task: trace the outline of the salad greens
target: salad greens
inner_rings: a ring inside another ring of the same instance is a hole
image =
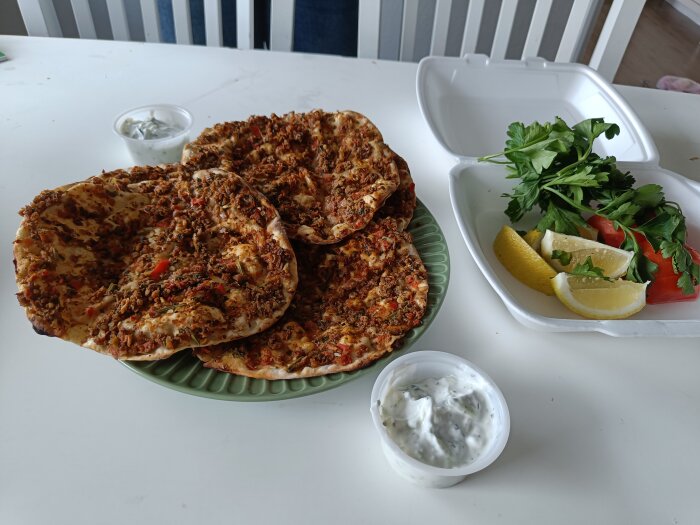
[[[604,275],[603,269],[595,266],[594,265],[590,256],[589,255],[583,263],[577,264],[571,272],[571,274],[580,276],[600,278],[608,281],[612,281],[612,279]]]
[[[612,221],[615,228],[624,231],[625,239],[620,248],[634,252],[626,278],[636,282],[652,280],[658,266],[643,255],[634,233],[644,235],[656,252],[660,250],[664,258],[671,258],[674,270],[679,276],[677,286],[686,294],[692,294],[700,279],[700,267],[693,260],[685,246],[686,232],[685,218],[678,204],[666,200],[660,185],[648,184],[634,188],[635,178],[628,173],[624,173],[617,168],[615,156],[601,157],[592,151],[594,140],[603,134],[609,140],[620,133],[620,127],[598,118],[584,120],[571,128],[558,116],[554,122],[541,124],[536,121],[527,126],[517,121],[508,127],[506,147],[503,152],[481,157],[479,161],[506,165],[507,177],[520,180],[510,194],[502,195],[510,199],[505,212],[513,223],[517,222],[537,204],[543,214],[536,227],[541,231],[548,229],[571,235],[579,235],[579,228],[587,225],[584,216],[597,215]]]

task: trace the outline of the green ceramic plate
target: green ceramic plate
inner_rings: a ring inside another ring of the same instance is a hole
[[[268,401],[288,399],[313,394],[331,389],[384,366],[391,360],[402,353],[419,339],[434,319],[446,294],[449,278],[449,256],[446,240],[436,220],[424,205],[418,201],[413,220],[408,228],[414,239],[414,243],[420,254],[429,274],[429,292],[427,309],[421,325],[410,330],[405,336],[401,347],[367,367],[353,372],[332,374],[308,379],[276,380],[253,379],[208,369],[188,351],[181,352],[165,360],[150,362],[122,362],[125,366],[144,377],[161,385],[184,393],[217,399],[239,401]]]

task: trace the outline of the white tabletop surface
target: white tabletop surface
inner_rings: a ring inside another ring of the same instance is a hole
[[[0,65],[0,196],[2,343],[0,350],[0,524],[358,523],[689,524],[700,523],[700,339],[618,339],[599,334],[547,333],[528,330],[513,319],[477,269],[462,240],[449,204],[447,174],[454,161],[440,149],[421,117],[415,95],[416,64],[180,46],[0,37],[0,49],[12,59]],[[369,396],[376,372],[324,393],[286,401],[255,403],[217,401],[183,394],[149,382],[113,360],[65,342],[36,335],[16,301],[11,248],[19,218],[16,212],[42,190],[130,164],[127,152],[110,128],[116,115],[127,108],[157,102],[185,105],[195,116],[195,133],[213,122],[313,108],[357,110],[372,118],[390,146],[408,160],[419,196],[437,218],[449,242],[452,273],[446,300],[438,317],[414,349],[442,349],[462,355],[484,369],[500,386],[509,404],[512,421],[511,439],[502,456],[488,469],[447,490],[421,489],[396,476],[384,458],[369,415]],[[663,166],[700,181],[700,96],[618,87],[656,139]]]

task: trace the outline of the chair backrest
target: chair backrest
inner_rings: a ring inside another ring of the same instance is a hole
[[[590,31],[591,22],[602,0],[501,0],[490,48],[486,53],[493,58],[507,58],[515,28],[527,23],[526,34],[521,50],[516,58],[539,56],[555,9],[569,9],[553,59],[559,62],[575,62]],[[420,0],[403,0],[400,24],[400,44],[396,59],[407,61],[419,60],[416,50],[417,35],[430,30],[430,44],[427,55],[444,55],[447,51],[448,34],[455,31],[454,16],[463,0],[435,0],[435,8],[427,28],[425,16],[419,16]],[[613,80],[646,0],[613,0],[589,64],[609,80]],[[392,25],[382,18],[382,5],[387,0],[359,0],[357,56],[367,58],[388,58],[380,55],[380,34]],[[17,0],[29,34],[37,36],[64,36],[52,0]],[[269,46],[271,50],[288,51],[293,50],[295,1],[291,0],[271,0]],[[476,52],[483,33],[487,9],[499,4],[496,0],[469,0],[462,24],[456,26],[461,34],[460,55]],[[236,0],[237,48],[252,49],[254,40],[254,0]],[[222,46],[221,0],[203,0],[206,45]],[[172,7],[176,42],[181,45],[193,43],[189,0],[172,0]],[[118,40],[131,40],[124,0],[106,0],[108,15],[113,37]],[[161,42],[161,29],[156,0],[140,0],[140,10],[146,42]],[[69,0],[79,35],[83,38],[96,38],[95,24],[89,0]],[[530,6],[530,12],[521,6]]]
[[[566,21],[553,59],[558,62],[572,62],[577,60],[590,33],[592,23],[601,6],[601,0],[501,0],[490,50],[485,52],[492,58],[503,59],[510,47],[516,26],[527,22],[526,35],[519,55],[506,58],[522,58],[541,56],[541,46],[546,36],[554,10],[569,10],[565,15]],[[646,0],[613,0],[591,58],[589,65],[610,81],[614,78]],[[359,0],[358,57],[377,58],[379,54],[380,33],[383,25],[381,18],[381,3],[376,0]],[[454,31],[453,13],[463,0],[435,0],[428,55],[444,55],[447,50],[448,31]],[[477,44],[480,40],[487,8],[499,4],[493,0],[469,0],[463,24],[458,26],[461,31],[460,55],[477,52]],[[416,0],[404,0],[401,24],[401,36],[398,59],[412,61],[422,58],[416,55],[416,36],[420,28],[419,11],[420,3]],[[528,12],[521,8],[528,6],[532,9]]]
[[[29,36],[45,36],[60,37],[64,35],[53,0],[17,0]],[[236,9],[237,47],[243,49],[253,48],[253,0],[236,0]],[[206,45],[221,46],[223,42],[222,33],[221,0],[203,0]],[[163,41],[157,0],[140,0],[139,4],[145,42],[159,42]],[[172,0],[172,9],[176,44],[193,44],[189,0]],[[132,40],[127,14],[127,8],[124,0],[106,0],[110,29],[115,40]],[[81,38],[97,38],[96,23],[88,0],[69,0],[78,34]]]

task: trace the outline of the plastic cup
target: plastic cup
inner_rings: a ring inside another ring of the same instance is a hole
[[[190,131],[192,126],[192,116],[186,109],[173,105],[160,104],[139,107],[127,111],[118,116],[114,123],[114,132],[122,138],[135,163],[139,165],[153,165],[180,162],[184,146],[189,140]],[[179,131],[167,137],[151,139],[136,139],[125,135],[124,124],[127,119],[144,120],[152,116]]]
[[[467,476],[485,468],[495,461],[504,449],[508,439],[510,428],[510,418],[505,398],[494,382],[481,370],[469,361],[449,353],[433,351],[420,351],[400,357],[385,367],[376,380],[372,391],[370,409],[373,421],[379,435],[383,451],[389,463],[397,473],[417,485],[434,488],[443,488],[457,484]],[[491,438],[482,453],[472,462],[465,465],[452,468],[442,468],[426,464],[412,457],[402,450],[393,440],[382,423],[379,404],[389,389],[405,386],[423,381],[427,379],[444,377],[453,375],[460,381],[475,385],[489,401],[493,411]]]

